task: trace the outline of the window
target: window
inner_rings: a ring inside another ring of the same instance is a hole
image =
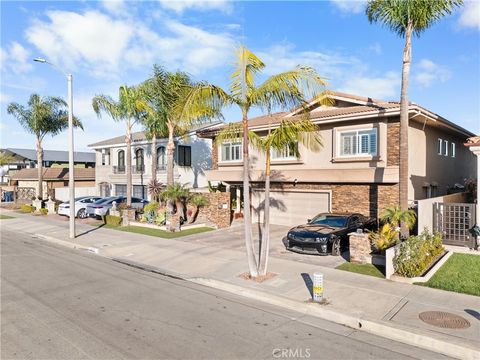
[[[115,187],[115,195],[118,196],[126,196],[126,194],[127,186],[123,184],[116,184]]]
[[[437,153],[438,155],[442,155],[443,153],[442,148],[443,144],[443,140],[440,138],[438,138],[437,143]]]
[[[444,144],[443,153],[444,156],[448,156],[448,141],[446,140],[444,140]]]
[[[179,166],[191,166],[191,147],[189,146],[179,145],[178,148],[178,161],[177,161]]]
[[[118,159],[117,165],[119,169],[125,169],[125,154],[124,150],[120,150],[119,152],[118,150]]]
[[[163,146],[161,146],[157,148],[157,168],[160,170],[165,169],[166,162],[165,159],[165,147]]]
[[[456,157],[456,144],[452,142],[451,145],[451,157],[454,158]]]
[[[147,194],[146,187],[145,185],[134,185],[133,188],[133,197],[135,197],[141,199],[146,199]]]
[[[282,149],[283,150],[272,149],[271,154],[271,158],[274,160],[296,159],[298,158],[298,143],[292,143],[287,146]]]
[[[136,170],[138,172],[143,172],[144,170],[144,150],[140,148],[135,151]]]
[[[221,161],[237,161],[242,160],[242,143],[240,142],[233,142],[229,143],[223,143],[221,146]]]
[[[108,149],[102,149],[102,165],[110,165],[110,150]]]
[[[356,130],[340,132],[340,139],[339,143],[340,149],[340,156],[375,156],[377,153],[377,128],[365,130]]]

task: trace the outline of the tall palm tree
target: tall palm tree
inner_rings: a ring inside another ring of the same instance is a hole
[[[210,108],[214,111],[221,111],[222,108],[233,105],[238,106],[242,114],[243,175],[245,240],[247,258],[250,275],[254,277],[258,277],[257,264],[253,243],[250,202],[248,116],[252,107],[269,108],[282,108],[287,109],[304,104],[309,96],[316,96],[326,83],[311,67],[300,66],[290,71],[271,76],[258,86],[255,82],[255,78],[266,65],[257,56],[242,45],[236,52],[236,65],[231,77],[230,87],[228,92],[214,85],[203,83],[197,85],[190,91],[182,104],[181,118],[196,118],[206,109]]]
[[[454,9],[462,5],[463,0],[370,0],[367,5],[366,10],[366,14],[371,23],[378,22],[388,27],[392,31],[401,37],[405,37],[405,43],[403,53],[402,78],[401,88],[400,111],[400,148],[399,181],[399,204],[402,209],[408,209],[408,132],[409,114],[408,87],[411,59],[411,40],[412,34],[419,37],[421,33],[445,16],[452,13]],[[402,235],[406,236],[408,231],[407,226],[402,226]]]
[[[10,103],[7,108],[7,112],[15,117],[26,131],[34,135],[36,139],[36,149],[38,174],[37,197],[43,199],[43,150],[42,143],[44,138],[47,134],[54,136],[68,128],[68,114],[67,103],[62,99],[58,97],[43,97],[37,94],[31,94],[26,107],[17,103]],[[73,117],[73,125],[83,130],[83,126],[78,118]]]
[[[310,120],[306,118],[301,118],[295,120],[285,119],[280,122],[279,126],[272,130],[271,127],[271,119],[269,122],[268,132],[266,136],[259,136],[257,133],[250,131],[248,136],[251,144],[265,155],[265,197],[263,209],[264,211],[263,226],[259,249],[259,259],[257,269],[259,276],[265,276],[267,272],[269,255],[270,207],[270,189],[271,167],[271,150],[280,152],[285,151],[287,147],[293,150],[295,156],[300,157],[298,144],[302,144],[306,148],[312,151],[319,151],[323,145],[321,137],[318,132],[318,127]],[[231,124],[224,130],[220,132],[216,140],[217,143],[221,143],[227,140],[237,140],[242,138],[242,128],[236,124]],[[326,103],[329,103],[327,99]]]
[[[101,113],[104,112],[111,116],[116,121],[125,121],[126,125],[126,133],[125,140],[127,149],[126,154],[127,197],[127,206],[131,206],[132,190],[132,158],[131,154],[132,132],[132,126],[144,116],[145,111],[152,111],[144,99],[143,94],[138,87],[130,87],[123,84],[119,90],[119,100],[115,101],[111,97],[103,95],[97,95],[92,100],[92,106],[98,117],[101,117]]]

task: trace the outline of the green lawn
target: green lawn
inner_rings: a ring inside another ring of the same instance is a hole
[[[0,214],[0,219],[13,219],[14,217],[6,215]]]
[[[136,226],[127,226],[125,227],[108,225],[104,225],[103,228],[107,228],[127,232],[135,233],[157,237],[166,238],[175,238],[214,230],[213,228],[207,227],[194,228],[183,230],[179,232],[170,232],[158,229],[149,228]]]
[[[455,253],[445,263],[433,276],[427,283],[415,283],[418,285],[426,286],[450,291],[480,296],[480,256],[476,255]]]
[[[334,269],[353,272],[358,274],[367,275],[383,278],[385,277],[385,267],[383,266],[368,264],[357,264],[347,262],[338,266]]]

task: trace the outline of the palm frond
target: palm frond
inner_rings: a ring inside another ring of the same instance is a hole
[[[114,101],[110,96],[102,95],[96,95],[92,100],[92,105],[93,109],[99,118],[101,118],[102,111],[106,113],[110,116],[116,121],[119,121],[123,119],[118,102]]]
[[[237,102],[245,104],[247,102],[249,95],[255,87],[255,75],[261,71],[266,65],[252,52],[244,46],[241,46],[237,49],[236,54],[235,69],[231,76],[230,92],[232,96]]]

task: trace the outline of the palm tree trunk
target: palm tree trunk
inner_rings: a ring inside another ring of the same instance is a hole
[[[408,184],[409,180],[408,161],[408,140],[409,118],[408,86],[411,58],[411,37],[413,26],[412,20],[407,25],[405,36],[405,46],[403,52],[402,81],[401,88],[400,111],[400,148],[399,171],[399,205],[404,210],[408,210]],[[401,231],[402,236],[408,236],[408,229],[402,222]]]
[[[37,198],[42,198],[43,200],[43,154],[42,141],[40,137],[37,137],[37,167],[38,175],[37,194]]]
[[[175,145],[173,137],[174,133],[174,129],[173,125],[169,123],[167,126],[169,135],[168,134],[167,153],[167,186],[169,185],[173,185],[174,181],[174,159],[173,157],[174,153]]]
[[[157,169],[157,143],[156,134],[153,134],[152,140],[151,151],[151,157],[152,165],[151,169],[152,173],[151,176],[152,180],[156,179]]]
[[[127,201],[127,206],[129,207],[131,206],[132,190],[132,157],[131,152],[132,154],[131,147],[132,138],[131,133],[131,123],[129,118],[127,122],[126,137],[126,165],[127,187],[126,191]]]
[[[269,147],[266,151],[266,159],[265,182],[265,193],[264,210],[263,233],[262,231],[261,247],[259,265],[259,276],[265,276],[267,272],[268,265],[269,249],[269,243],[270,217],[269,213],[270,207],[270,176],[271,172],[270,169],[271,157],[270,150]]]
[[[249,177],[250,173],[249,164],[249,153],[248,149],[249,145],[248,130],[248,119],[246,110],[243,110],[242,128],[243,134],[243,187],[244,189],[243,194],[244,200],[244,223],[245,241],[248,265],[251,278],[258,276],[256,259],[253,241],[251,213],[250,196],[250,188]]]

